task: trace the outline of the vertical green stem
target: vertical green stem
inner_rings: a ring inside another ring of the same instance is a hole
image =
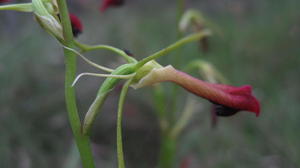
[[[90,144],[89,137],[82,134],[81,131],[81,122],[78,113],[76,104],[75,89],[71,86],[74,79],[75,79],[76,67],[76,56],[71,50],[64,49],[65,61],[66,70],[65,75],[65,96],[68,114],[69,120],[75,139],[81,158],[82,162],[84,168],[93,168],[95,167],[94,163]],[[70,48],[74,48],[72,30],[68,12],[67,5],[65,0],[57,0],[58,3],[63,30],[64,41],[64,45]]]
[[[172,168],[174,165],[175,156],[176,152],[176,138],[173,138],[170,133],[166,130],[162,130],[161,147],[160,157],[159,162],[159,168]],[[177,14],[176,19],[177,35],[177,39],[178,39],[182,38],[183,34],[180,32],[178,24],[179,24],[182,14],[183,16],[185,5],[185,0],[177,0]],[[172,89],[172,95],[170,112],[173,114],[175,113],[178,91],[177,87],[175,85]],[[176,52],[176,57],[174,61],[175,66],[180,66],[182,55],[181,57],[182,52],[180,50]],[[173,115],[169,115],[172,117],[169,120],[170,123],[173,117]]]
[[[174,166],[174,162],[176,154],[176,139],[172,138],[169,133],[165,132],[164,131],[161,140],[161,147],[160,151],[159,166],[157,167],[162,168],[173,168]]]
[[[181,39],[183,37],[183,33],[180,31],[179,27],[179,23],[184,12],[185,8],[185,0],[177,0],[177,9],[176,24],[177,30],[176,28],[177,35],[177,39]],[[181,62],[182,54],[181,50],[178,50],[177,54],[176,52],[176,59],[174,61],[175,66],[181,66],[179,65]]]
[[[117,152],[118,164],[118,168],[125,168],[124,156],[123,151],[122,134],[122,116],[123,108],[125,100],[131,80],[128,80],[123,87],[121,92],[118,106],[117,123]]]
[[[180,30],[179,31],[179,27],[178,25],[182,16],[184,12],[185,4],[185,0],[177,0],[177,14],[176,18],[177,30],[177,39],[180,39],[182,36],[182,34]]]

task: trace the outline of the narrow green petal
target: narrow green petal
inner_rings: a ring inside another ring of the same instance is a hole
[[[33,12],[33,10],[32,3],[22,3],[18,4],[14,4],[4,5],[0,6],[0,10],[8,10],[22,12]]]

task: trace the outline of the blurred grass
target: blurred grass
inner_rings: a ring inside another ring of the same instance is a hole
[[[193,1],[188,2],[189,7],[198,8],[218,26],[222,32],[221,36],[216,35],[210,39],[210,53],[199,54],[197,44],[188,45],[181,50],[183,61],[180,67],[196,58],[201,57],[212,62],[235,85],[251,84],[262,103],[262,112],[259,118],[244,112],[230,118],[220,118],[217,129],[211,129],[208,103],[199,98],[199,104],[205,104],[203,110],[199,111],[180,140],[178,148],[178,163],[185,158],[190,158],[192,167],[217,167],[224,168],[231,167],[293,168],[300,167],[300,134],[298,130],[300,123],[300,92],[299,88],[300,82],[299,74],[300,70],[300,13],[298,9],[300,2],[296,0],[236,1]],[[61,50],[54,40],[41,30],[29,14],[24,15],[12,12],[0,12],[0,19],[0,149],[0,167],[6,168],[15,167],[60,167],[66,165],[68,154],[72,147],[72,138],[66,117],[63,93],[63,56]],[[176,39],[175,24],[175,5],[169,1],[143,1],[130,1],[124,8],[110,10],[103,14],[99,14],[96,8],[98,1],[79,1],[71,5],[71,11],[78,14],[83,21],[85,30],[78,40],[89,43],[102,43],[128,49],[139,59],[144,57],[171,43]],[[157,159],[159,142],[159,134],[150,96],[150,87],[137,92],[132,89],[125,114],[124,144],[128,167],[155,167]],[[118,93],[116,90],[105,105],[102,116],[98,118],[93,137],[95,156],[100,167],[116,167],[115,138],[115,116]],[[95,95],[96,90],[102,79],[86,78],[76,86],[78,90],[79,108],[83,116]],[[102,64],[115,66],[121,61],[115,56],[105,50],[88,54],[90,58]],[[159,60],[164,65],[175,63],[176,51]],[[78,72],[95,71],[80,60]],[[166,88],[173,84],[164,84]]]

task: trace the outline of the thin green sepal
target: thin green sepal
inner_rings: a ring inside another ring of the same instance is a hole
[[[12,4],[4,5],[0,6],[0,10],[8,10],[12,11],[25,12],[33,12],[33,10],[32,3],[21,3],[19,4]]]

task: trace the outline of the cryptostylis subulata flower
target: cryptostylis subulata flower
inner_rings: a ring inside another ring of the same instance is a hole
[[[81,22],[78,17],[73,14],[68,14],[67,5],[64,0],[33,0],[29,3],[0,5],[0,10],[12,10],[22,12],[31,12],[41,27],[47,32],[56,38],[64,48],[66,60],[66,100],[72,129],[85,167],[94,167],[90,147],[89,137],[91,128],[102,106],[110,92],[119,84],[120,80],[124,79],[128,81],[122,87],[118,106],[117,123],[117,142],[118,168],[125,168],[122,140],[122,115],[125,99],[130,85],[134,88],[138,88],[162,82],[172,82],[182,87],[188,91],[211,102],[213,106],[213,112],[214,116],[230,116],[235,114],[240,111],[247,111],[255,113],[257,117],[260,112],[260,106],[259,102],[252,94],[252,88],[248,85],[237,87],[221,84],[210,83],[195,78],[185,73],[175,69],[171,65],[164,67],[154,61],[158,58],[185,44],[195,41],[200,41],[203,51],[208,51],[208,38],[211,34],[206,20],[204,20],[201,14],[191,10],[184,15],[179,25],[180,34],[184,32],[190,27],[193,28],[195,33],[185,37],[173,44],[139,61],[132,57],[132,53],[127,50],[123,50],[107,45],[96,45],[92,46],[84,44],[74,40],[72,34],[76,37],[84,30]],[[101,77],[107,78],[100,87],[95,99],[89,108],[82,123],[76,109],[75,90],[71,88],[80,77],[85,75]],[[101,49],[109,50],[123,57],[127,63],[121,65],[115,69],[99,65],[85,58],[81,53]],[[168,140],[162,146],[167,143],[167,148],[176,148],[176,138],[182,130],[187,124],[192,115],[191,109],[183,110],[182,120],[180,120],[173,125],[168,123],[164,116],[160,118],[162,122],[161,132],[166,133],[162,139]],[[82,73],[71,83],[74,77],[76,70],[76,59],[75,54],[91,65],[108,73],[105,74],[89,73]],[[109,8],[123,5],[126,0],[103,0],[99,10],[103,12]],[[207,79],[213,79],[217,73],[209,66],[204,66],[202,61],[204,71],[208,77]],[[189,160],[185,160],[179,167],[186,168],[189,166]],[[0,0],[0,3],[10,2],[10,0]],[[72,31],[69,24],[69,18],[71,22]],[[75,48],[81,49],[79,53]],[[187,107],[192,106],[187,102]]]
[[[151,85],[162,82],[171,82],[175,83],[179,85],[188,91],[196,95],[204,98],[208,100],[214,104],[214,108],[218,116],[229,116],[234,114],[240,111],[247,111],[252,112],[259,116],[260,110],[260,106],[259,102],[252,94],[252,90],[251,86],[247,85],[239,87],[229,86],[231,85],[217,84],[209,83],[198,79],[176,69],[170,65],[165,67],[159,68],[155,68],[138,82],[138,83],[132,86],[135,88],[140,88],[149,85]]]

